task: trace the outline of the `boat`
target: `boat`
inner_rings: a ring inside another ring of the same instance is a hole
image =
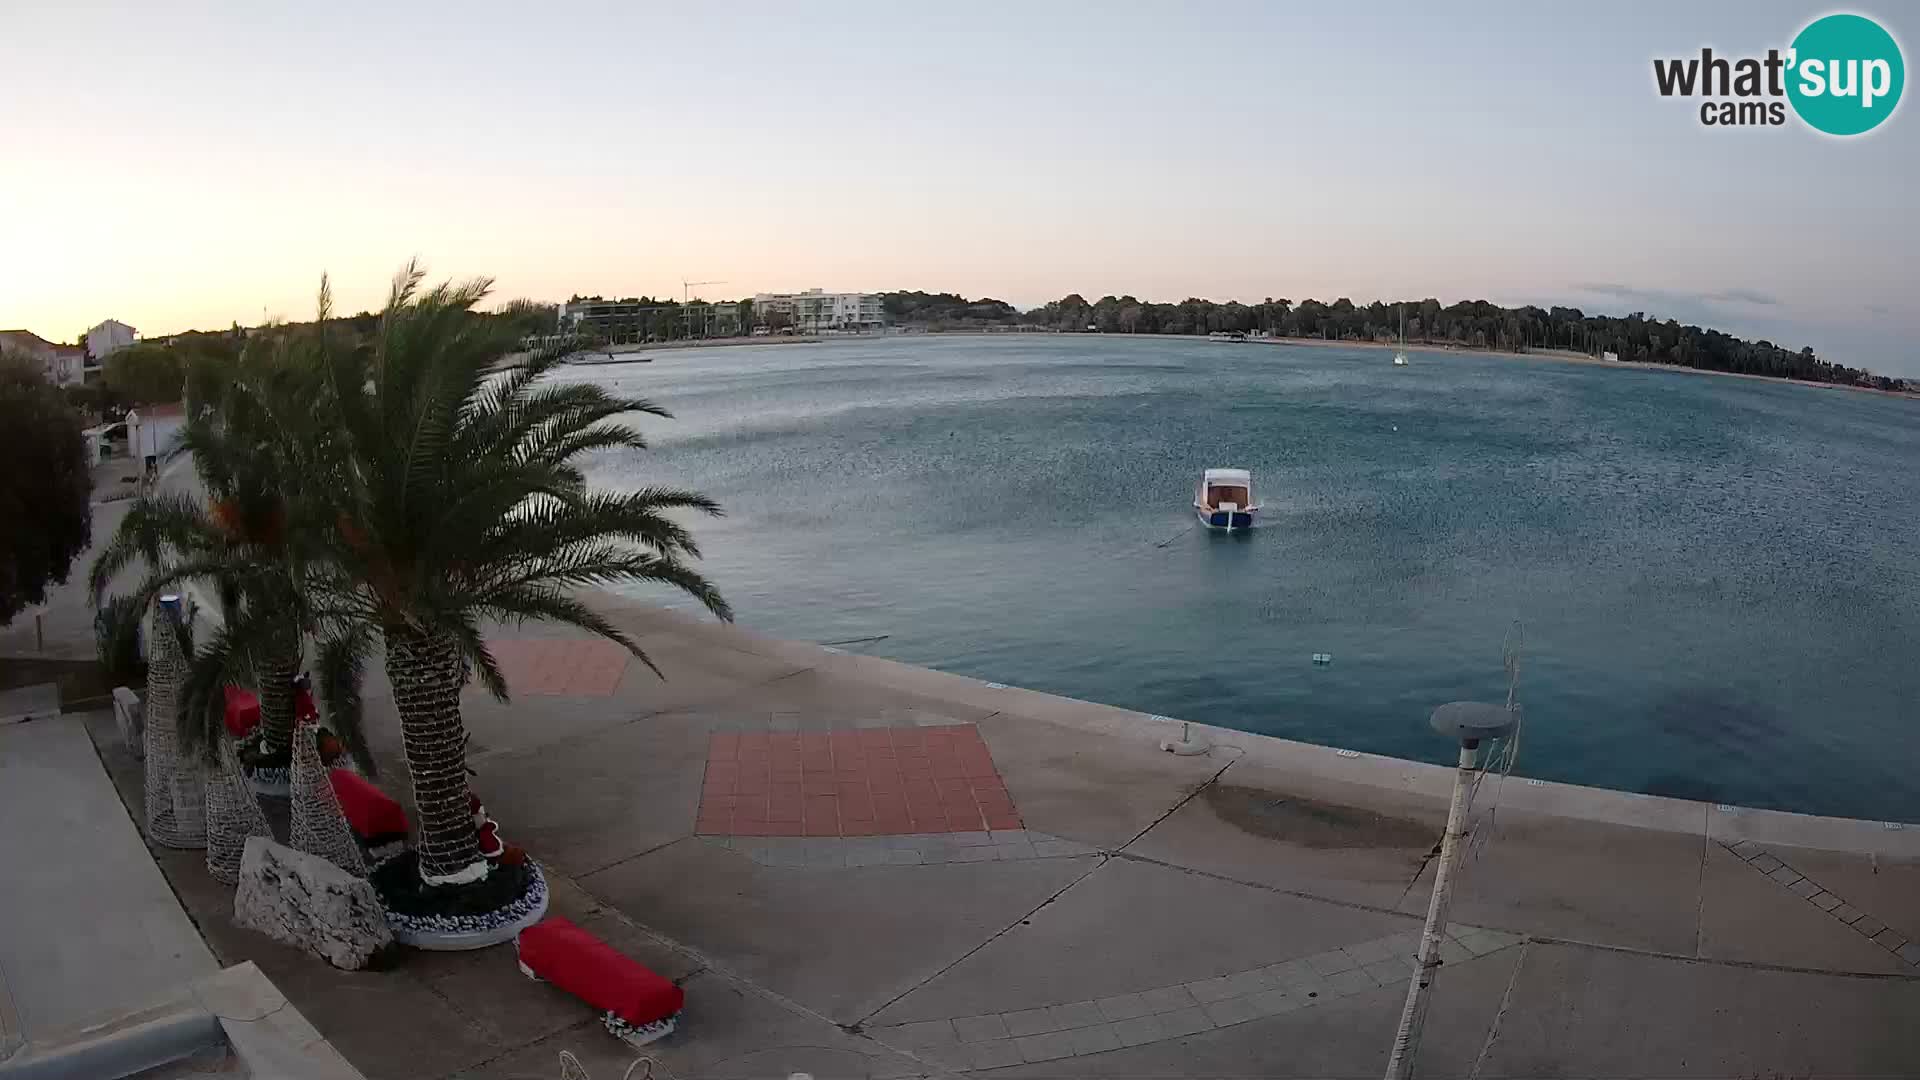
[[[1214,331],[1209,333],[1208,340],[1214,342],[1245,343],[1248,339],[1244,331],[1235,330],[1233,331]]]
[[[1206,527],[1228,531],[1250,529],[1260,508],[1254,497],[1250,473],[1243,469],[1219,468],[1206,470],[1196,491],[1194,506],[1199,519]]]
[[[1400,336],[1392,360],[1393,366],[1407,366],[1409,361],[1406,349],[1404,307],[1400,307]]]

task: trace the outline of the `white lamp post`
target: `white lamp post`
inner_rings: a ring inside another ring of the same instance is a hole
[[[1385,1073],[1386,1080],[1406,1080],[1411,1077],[1434,975],[1440,964],[1439,952],[1445,929],[1456,861],[1465,832],[1469,798],[1480,742],[1505,737],[1514,730],[1518,707],[1476,702],[1453,702],[1438,707],[1431,716],[1431,724],[1438,733],[1458,741],[1461,746],[1436,878],[1403,1011]]]

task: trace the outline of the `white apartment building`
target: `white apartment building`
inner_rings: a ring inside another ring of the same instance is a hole
[[[87,352],[92,364],[97,365],[113,352],[133,344],[137,336],[135,328],[109,318],[89,330],[85,337]]]
[[[37,365],[45,378],[54,385],[63,387],[82,384],[85,376],[84,353],[80,346],[61,345],[46,341],[29,330],[0,331],[0,350],[26,358]]]
[[[797,293],[759,293],[752,298],[755,320],[765,322],[768,315],[783,315],[797,331],[808,333],[830,330],[876,329],[884,324],[884,313],[880,295],[868,293],[827,293],[818,287]]]

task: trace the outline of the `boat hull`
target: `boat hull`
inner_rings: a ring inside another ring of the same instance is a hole
[[[1253,528],[1254,512],[1250,510],[1230,511],[1217,510],[1212,511],[1196,508],[1196,515],[1201,523],[1209,528],[1228,531]]]

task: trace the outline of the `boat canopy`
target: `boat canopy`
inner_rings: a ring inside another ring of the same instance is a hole
[[[1209,486],[1235,486],[1246,487],[1251,485],[1250,471],[1242,469],[1221,468],[1205,470],[1203,480]]]

